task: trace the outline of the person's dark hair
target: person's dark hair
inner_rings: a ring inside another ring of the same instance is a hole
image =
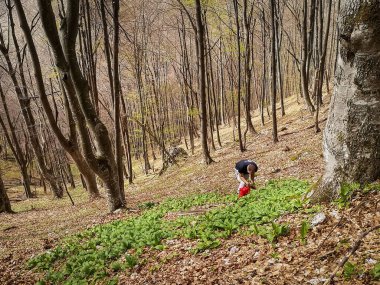
[[[247,168],[248,171],[252,171],[257,172],[258,168],[256,164],[252,163],[248,165]]]

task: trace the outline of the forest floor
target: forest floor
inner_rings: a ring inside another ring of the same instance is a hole
[[[24,200],[20,186],[8,189],[13,209],[16,214],[0,214],[0,284],[32,284],[40,278],[41,274],[27,268],[26,263],[30,258],[54,247],[65,237],[96,225],[139,215],[138,206],[148,202],[160,202],[170,197],[185,197],[195,193],[217,192],[223,194],[235,193],[238,185],[233,172],[235,162],[243,158],[254,159],[260,167],[256,178],[258,189],[271,179],[291,178],[302,179],[315,183],[323,173],[322,133],[315,133],[313,126],[314,118],[297,103],[293,97],[286,101],[287,114],[279,119],[279,143],[273,144],[271,134],[271,122],[267,120],[264,128],[260,125],[258,116],[254,116],[254,124],[258,133],[247,137],[247,152],[240,153],[238,143],[233,139],[232,128],[227,126],[221,129],[222,146],[211,152],[214,163],[208,166],[203,164],[200,146],[196,146],[195,154],[178,162],[178,166],[171,166],[162,176],[152,173],[146,176],[138,173],[134,185],[129,185],[126,189],[128,208],[134,211],[123,211],[116,214],[108,214],[105,199],[89,202],[85,192],[79,187],[69,190],[76,205],[72,207],[67,197],[60,200],[54,199],[39,188],[35,188],[38,198]],[[277,243],[273,245],[265,239],[254,235],[246,236],[235,234],[223,241],[220,247],[195,254],[187,250],[193,242],[185,239],[164,241],[166,247],[163,251],[149,250],[143,253],[144,263],[118,274],[120,284],[321,284],[328,277],[362,232],[380,222],[379,203],[380,191],[372,191],[365,195],[357,195],[348,207],[341,209],[335,204],[322,205],[319,210],[327,216],[324,222],[310,229],[306,243],[301,243],[297,237],[303,220],[312,220],[315,214],[304,211],[283,216],[278,219],[291,225],[290,235],[279,238]],[[340,269],[335,284],[380,284],[370,278],[368,272],[380,258],[380,231],[374,231],[367,236],[357,251],[350,259],[356,277],[346,280]],[[328,111],[327,104],[321,110],[320,120],[322,131],[325,125]],[[5,182],[14,181],[14,174],[5,174]]]

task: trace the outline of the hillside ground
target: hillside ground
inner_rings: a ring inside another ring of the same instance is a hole
[[[264,127],[260,125],[258,114],[254,114],[254,125],[258,134],[247,136],[247,152],[240,153],[238,143],[234,141],[231,127],[225,126],[221,129],[222,145],[210,153],[215,162],[207,166],[202,163],[201,149],[198,144],[194,154],[172,166],[161,176],[152,172],[147,176],[140,174],[137,166],[135,183],[126,187],[126,195],[129,210],[108,215],[105,198],[89,202],[86,193],[79,187],[69,190],[75,203],[73,207],[67,197],[57,201],[37,187],[37,198],[26,200],[22,198],[20,186],[8,189],[13,209],[17,214],[0,214],[0,284],[33,284],[39,277],[38,273],[26,268],[25,263],[28,259],[55,246],[65,236],[73,234],[94,225],[138,215],[138,206],[147,202],[159,202],[169,197],[183,197],[195,193],[213,192],[224,193],[235,193],[238,184],[233,173],[234,163],[243,158],[254,159],[260,167],[256,177],[258,188],[271,179],[291,178],[307,179],[312,185],[323,175],[322,133],[315,133],[313,126],[314,118],[297,103],[293,97],[285,101],[287,114],[278,120],[279,128],[279,143],[273,144],[271,134],[271,121],[267,119]],[[260,237],[235,235],[223,242],[221,247],[195,255],[186,250],[191,242],[184,240],[170,241],[164,251],[150,251],[145,254],[145,263],[120,275],[120,284],[322,284],[324,279],[335,267],[362,231],[380,222],[380,215],[378,210],[379,192],[374,191],[364,196],[358,194],[349,208],[339,209],[334,204],[319,207],[327,215],[324,223],[313,228],[310,233],[306,244],[301,244],[297,237],[302,220],[311,219],[313,214],[304,212],[284,216],[279,219],[292,225],[290,236],[281,238],[275,246]],[[358,266],[364,272],[380,259],[380,240],[379,231],[375,231],[367,237],[352,259]],[[338,284],[372,284],[367,274],[363,273],[359,278],[344,281],[343,276],[337,276]],[[328,110],[327,104],[321,110],[320,119],[322,131],[325,125]],[[159,168],[160,162],[156,160],[155,165]],[[7,179],[15,179],[10,174]]]

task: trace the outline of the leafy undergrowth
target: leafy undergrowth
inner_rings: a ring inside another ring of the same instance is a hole
[[[251,194],[240,199],[235,195],[221,195],[213,193],[195,195],[181,199],[169,199],[158,205],[148,203],[142,206],[145,210],[140,216],[94,227],[79,234],[66,239],[54,249],[34,258],[29,261],[29,266],[45,272],[45,278],[40,283],[88,284],[107,278],[109,282],[118,282],[111,278],[118,271],[134,267],[139,261],[139,255],[149,248],[159,250],[165,249],[162,241],[166,239],[185,238],[197,241],[196,245],[189,250],[193,253],[197,253],[209,248],[219,247],[223,239],[230,237],[233,233],[256,234],[264,237],[273,243],[278,236],[288,233],[288,225],[278,224],[274,220],[285,213],[295,212],[303,206],[302,196],[308,188],[308,182],[296,180],[269,181],[261,190],[251,192]],[[168,212],[183,211],[193,207],[216,203],[221,204],[221,207],[215,208],[200,216],[187,216],[168,221],[164,217]]]

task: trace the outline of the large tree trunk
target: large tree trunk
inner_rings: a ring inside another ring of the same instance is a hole
[[[339,19],[340,43],[336,75],[335,91],[332,99],[328,121],[325,129],[323,142],[326,170],[318,190],[312,194],[312,200],[317,201],[332,199],[342,183],[358,182],[362,184],[374,181],[380,177],[380,41],[380,6],[378,1],[371,1],[347,0],[342,2],[341,14]]]

